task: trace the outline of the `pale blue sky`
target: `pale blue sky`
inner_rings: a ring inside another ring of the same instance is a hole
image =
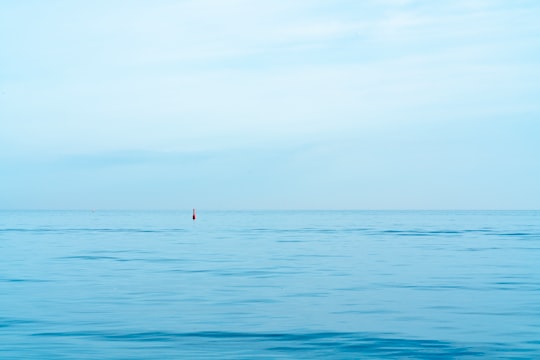
[[[65,1],[0,1],[0,208],[35,209],[294,209],[540,209],[540,1],[468,0],[443,1],[375,0],[291,0]]]

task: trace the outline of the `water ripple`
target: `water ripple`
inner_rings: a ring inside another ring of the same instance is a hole
[[[34,234],[45,233],[116,233],[171,233],[184,232],[188,230],[180,228],[147,229],[140,228],[4,228],[0,229],[0,233],[30,233]]]
[[[489,345],[479,345],[459,344],[437,340],[423,339],[409,339],[393,337],[383,337],[376,334],[339,332],[287,333],[268,333],[213,331],[185,332],[173,332],[159,331],[137,332],[71,331],[73,332],[51,332],[33,333],[34,337],[63,338],[67,337],[80,338],[88,338],[101,341],[116,342],[161,343],[176,347],[183,346],[202,346],[206,343],[220,342],[221,346],[232,345],[237,347],[244,343],[252,347],[256,341],[260,351],[277,354],[281,353],[292,354],[299,356],[353,354],[378,357],[411,357],[422,359],[437,357],[448,357],[455,358],[483,356],[488,355]],[[493,344],[490,347],[496,347],[501,345]]]

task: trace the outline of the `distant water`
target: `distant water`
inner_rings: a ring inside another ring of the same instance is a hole
[[[0,359],[146,359],[217,358],[221,359],[406,358],[496,358],[523,359],[540,358],[540,211],[302,211],[206,212],[201,209],[194,223],[190,211],[179,212],[0,211]]]

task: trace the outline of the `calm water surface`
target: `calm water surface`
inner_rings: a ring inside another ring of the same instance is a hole
[[[49,359],[278,358],[419,358],[540,358],[540,211],[489,212],[421,211],[264,211],[224,212],[199,210],[197,222],[191,221],[190,212],[68,211],[0,211],[0,359]]]

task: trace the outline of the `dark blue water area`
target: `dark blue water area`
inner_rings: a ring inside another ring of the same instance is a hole
[[[145,359],[184,358],[274,359],[325,358],[349,359],[368,358],[424,359],[441,358],[467,359],[472,358],[523,359],[540,358],[540,211],[207,211],[199,210],[195,223],[189,211],[0,211],[0,359]]]

